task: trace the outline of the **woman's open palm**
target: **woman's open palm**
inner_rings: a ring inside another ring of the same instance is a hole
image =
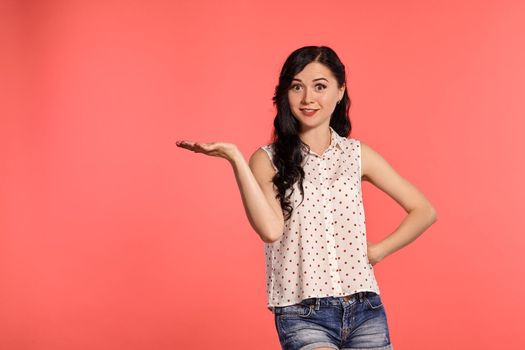
[[[233,160],[234,156],[238,150],[236,145],[231,143],[219,142],[204,143],[198,142],[194,142],[186,140],[181,140],[176,142],[176,146],[190,150],[196,153],[203,153],[207,155],[212,156],[221,157],[226,159],[231,162]]]

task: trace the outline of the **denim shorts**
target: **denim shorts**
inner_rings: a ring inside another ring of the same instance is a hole
[[[276,306],[270,309],[273,313],[280,344],[283,350],[309,350],[321,347],[329,347],[335,349],[358,350],[394,350],[393,345],[391,344],[385,308],[379,294],[369,291],[352,294],[347,300],[342,297],[314,297],[305,299],[296,304],[285,306]]]

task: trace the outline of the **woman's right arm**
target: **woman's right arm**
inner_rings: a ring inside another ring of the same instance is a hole
[[[275,197],[278,192],[272,182],[275,171],[270,159],[264,150],[259,148],[251,156],[248,164],[240,151],[236,152],[230,161],[233,168],[241,195],[244,208],[249,221],[251,225],[265,243],[271,243],[277,240],[282,236],[284,228],[284,218],[279,200]]]

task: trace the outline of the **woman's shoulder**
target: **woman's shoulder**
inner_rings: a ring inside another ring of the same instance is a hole
[[[346,137],[348,138],[344,138],[344,142],[348,147],[352,147],[352,148],[356,147],[360,147],[361,143],[361,139],[360,138],[352,137]]]
[[[273,155],[273,151],[272,144],[265,144],[261,145],[255,149],[252,155],[261,154],[267,153],[269,156]]]
[[[262,161],[262,158],[270,159],[269,160],[274,170],[277,171],[277,168],[273,162],[274,156],[273,148],[272,144],[265,144],[257,148],[250,158],[250,163],[253,164],[257,163],[260,161],[264,163],[267,163],[267,161]],[[262,155],[266,153],[266,155]]]
[[[274,150],[274,145],[273,143],[267,143],[269,144],[264,144],[258,148],[261,149],[262,149],[268,153],[272,154],[273,156]]]

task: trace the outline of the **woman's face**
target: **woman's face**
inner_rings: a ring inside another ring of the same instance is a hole
[[[301,125],[301,129],[315,127],[322,124],[329,124],[330,119],[338,101],[343,97],[345,86],[339,88],[335,77],[330,70],[324,65],[317,62],[313,62],[305,66],[305,68],[295,76],[288,91],[288,98],[291,111]]]

